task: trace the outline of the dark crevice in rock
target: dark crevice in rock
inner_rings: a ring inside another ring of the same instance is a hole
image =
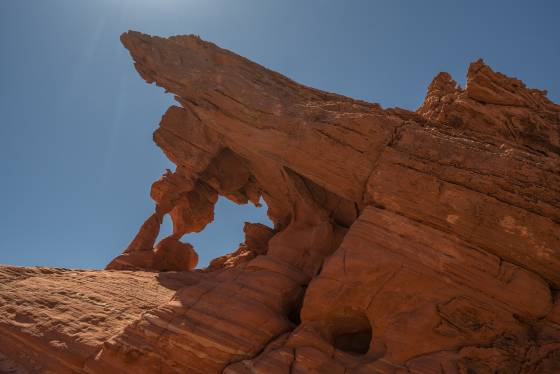
[[[326,322],[327,333],[331,342],[335,348],[350,354],[362,355],[366,354],[369,350],[372,339],[372,329],[370,321],[365,313],[351,308],[347,308],[331,313]]]

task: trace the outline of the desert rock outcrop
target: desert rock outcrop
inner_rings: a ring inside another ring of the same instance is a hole
[[[63,313],[49,304],[64,285],[35,290],[33,284],[2,283],[0,295],[11,316],[1,320],[0,332],[9,338],[10,349],[0,344],[0,366],[34,370],[21,351],[35,351],[34,361],[44,372],[127,373],[535,373],[560,373],[560,106],[548,100],[544,91],[527,88],[521,81],[495,72],[480,60],[469,65],[466,88],[460,88],[447,73],[440,73],[429,86],[425,101],[416,112],[373,104],[306,87],[193,35],[161,38],[130,31],[121,37],[143,79],[173,93],[180,105],[167,109],[153,139],[177,168],[154,183],[150,192],[156,207],[123,254],[114,259],[105,271],[93,272],[96,284],[117,290],[141,279],[149,284],[163,276],[172,287],[160,282],[140,300],[125,297],[98,313],[105,318],[126,302],[126,319],[105,319],[91,339],[69,330],[76,322],[82,296]],[[213,220],[214,206],[220,195],[240,204],[266,202],[274,228],[247,222],[244,242],[234,252],[214,260],[207,269],[192,271],[198,259],[185,234],[200,231]],[[17,319],[19,297],[27,300],[32,320],[29,331]],[[168,214],[173,222],[173,234],[156,244],[162,218]],[[51,318],[66,321],[57,331],[58,348],[50,348]],[[5,268],[10,277],[47,270]],[[84,283],[84,295],[97,291]],[[14,294],[16,288],[30,296]]]

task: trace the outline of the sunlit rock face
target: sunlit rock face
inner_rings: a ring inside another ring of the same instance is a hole
[[[156,206],[126,250],[89,281],[80,274],[75,293],[60,295],[67,283],[51,282],[40,288],[18,276],[39,270],[3,269],[5,280],[0,285],[3,312],[0,316],[0,364],[15,372],[162,373],[560,373],[560,147],[560,107],[546,98],[546,92],[527,88],[521,81],[493,71],[480,60],[469,65],[466,88],[459,88],[449,75],[441,72],[430,85],[425,101],[416,112],[393,109],[305,87],[250,61],[191,35],[164,39],[130,31],[121,37],[143,79],[175,94],[179,105],[168,108],[153,139],[176,167],[152,185],[151,196]],[[266,202],[274,228],[247,222],[244,242],[231,253],[214,260],[207,269],[196,270],[197,250],[181,240],[185,234],[200,231],[213,220],[214,206],[220,195],[240,204]],[[161,222],[167,213],[173,221],[173,234],[156,244]],[[76,321],[89,311],[85,299],[103,304],[94,313],[104,322]],[[139,300],[132,294],[110,293],[128,287],[149,288]],[[59,299],[65,300],[63,312],[51,313]],[[123,309],[123,301],[129,308],[118,323],[113,317]],[[158,280],[142,287],[135,277]]]

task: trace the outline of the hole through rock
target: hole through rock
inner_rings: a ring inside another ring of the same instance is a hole
[[[268,217],[267,212],[268,208],[262,197],[260,201],[261,207],[256,207],[250,203],[239,205],[222,196],[220,196],[214,208],[214,220],[209,224],[199,233],[191,233],[184,235],[181,239],[182,242],[189,243],[193,246],[199,257],[197,268],[205,268],[214,259],[218,257],[235,251],[244,240],[244,236],[243,227],[245,222],[257,223],[261,223],[273,228],[275,226]],[[172,232],[172,224],[171,219],[167,213],[164,218],[158,238],[157,243]]]

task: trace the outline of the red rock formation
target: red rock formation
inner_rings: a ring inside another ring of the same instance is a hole
[[[175,280],[173,273],[162,274],[142,272],[118,272],[40,268],[21,268],[0,266],[0,373],[75,373],[80,371],[86,361],[95,357],[104,341],[119,333],[126,326],[138,319],[142,313],[168,301],[176,289],[186,283],[192,274],[176,275]]]
[[[219,257],[211,261],[208,267],[204,271],[212,271],[224,268],[234,267],[242,263],[250,260],[260,255],[266,254],[268,247],[268,243],[274,235],[274,231],[265,225],[257,223],[250,223],[246,222],[244,228],[245,238],[245,242],[241,244],[236,251]]]
[[[78,369],[88,373],[490,373],[560,373],[560,139],[560,107],[547,99],[545,92],[526,88],[521,81],[494,72],[480,60],[470,65],[465,89],[459,88],[447,73],[440,73],[431,84],[425,101],[416,113],[397,108],[390,109],[302,86],[272,71],[191,35],[164,39],[129,31],[121,37],[141,76],[175,94],[180,106],[169,107],[153,137],[176,167],[152,185],[151,195],[156,207],[124,253],[109,264],[108,269],[192,270],[196,263],[193,247],[179,241],[186,234],[202,230],[213,218],[214,204],[220,194],[239,204],[266,201],[274,229],[251,223],[245,226],[245,241],[235,252],[216,259],[203,271],[173,273],[177,290],[171,299],[145,311],[133,323],[112,325],[121,328],[115,335],[100,334],[87,358],[70,345],[57,354],[45,349],[48,339],[34,340],[37,360],[45,370],[61,372]],[[165,213],[173,220],[173,235],[154,244]],[[32,344],[15,319],[8,319],[0,329],[17,329],[23,347]],[[12,350],[0,348],[5,360],[27,366]],[[11,282],[3,293],[9,293],[16,286]],[[121,272],[99,272],[101,277]]]

